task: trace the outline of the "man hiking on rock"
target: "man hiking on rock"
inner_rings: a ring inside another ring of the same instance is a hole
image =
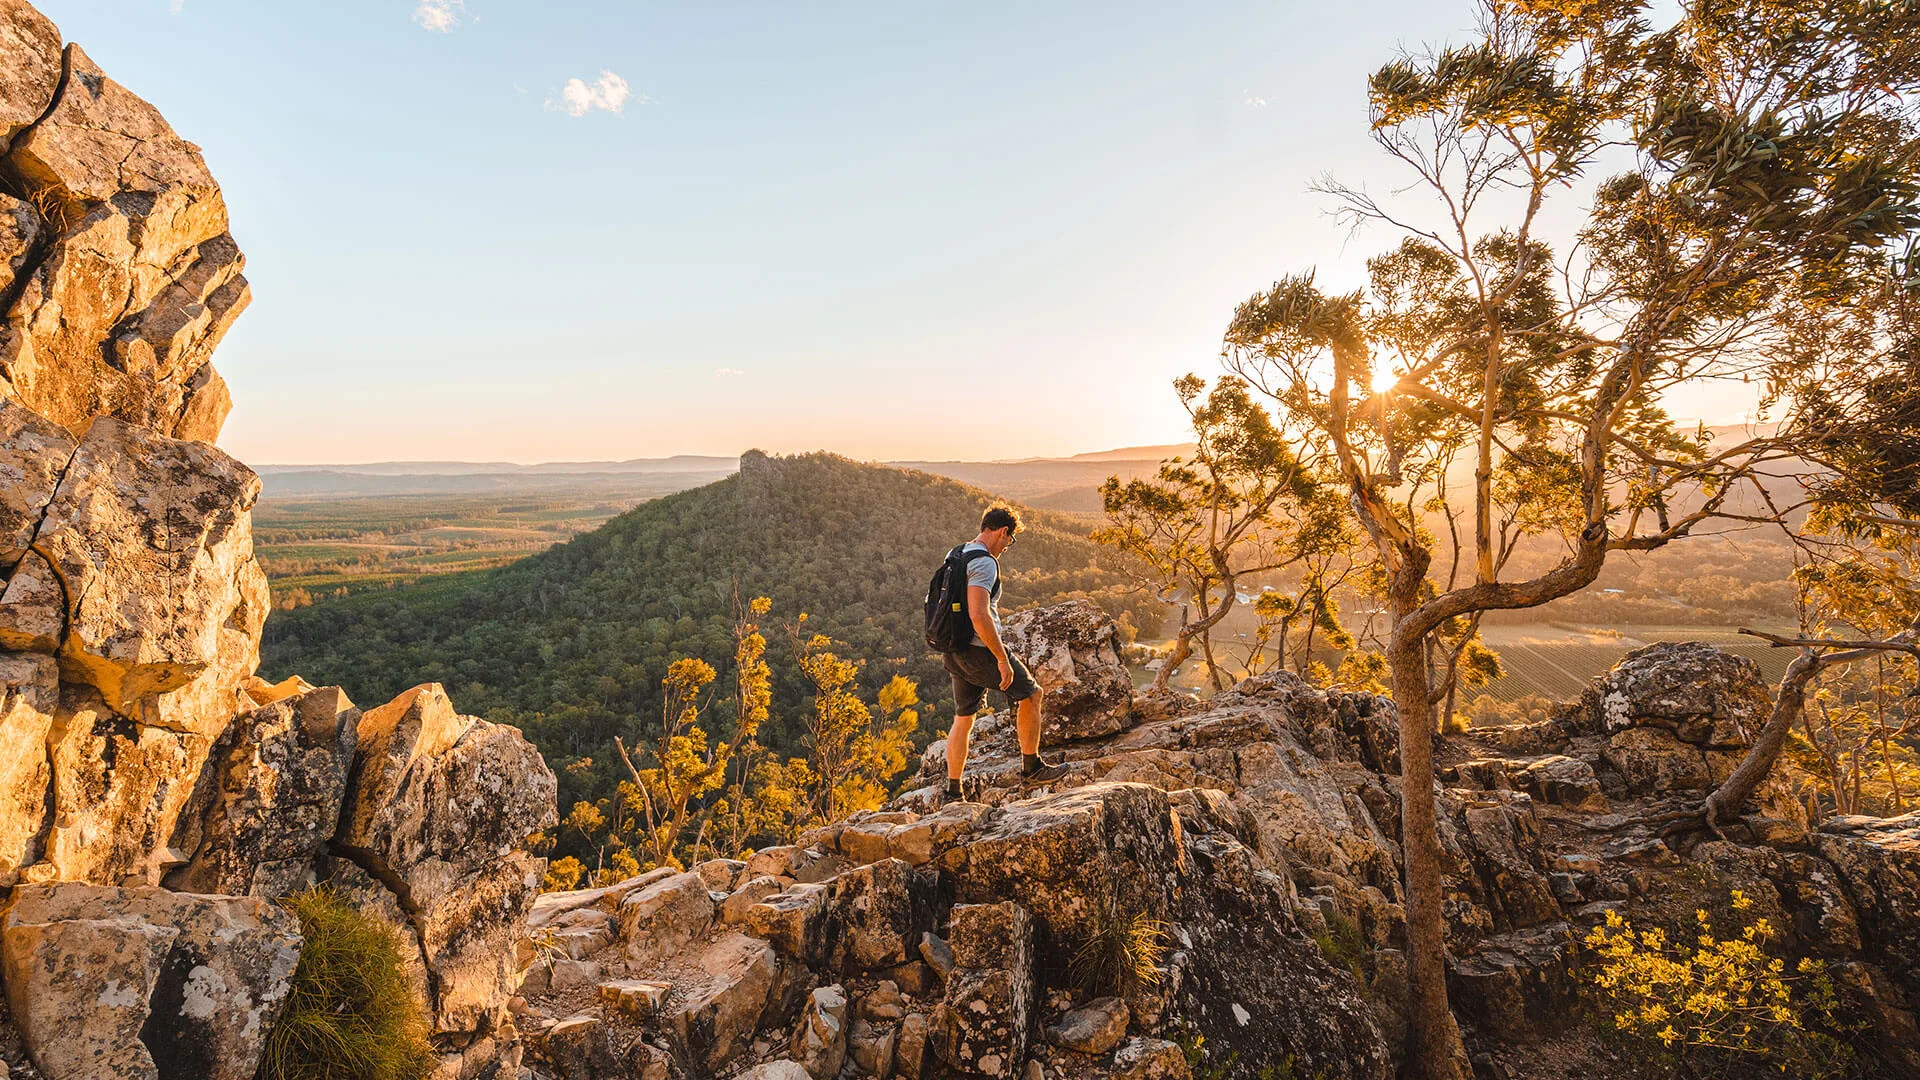
[[[1057,780],[1069,771],[1063,763],[1045,763],[1039,755],[1042,694],[1023,661],[1007,652],[1001,638],[997,603],[1000,587],[997,559],[1013,545],[1020,522],[1011,509],[996,505],[985,512],[977,538],[955,550],[965,560],[967,611],[973,630],[969,643],[944,655],[945,668],[951,673],[956,716],[947,740],[948,781],[945,794],[948,799],[962,798],[961,780],[967,758],[972,724],[988,688],[999,690],[1016,711],[1016,729],[1023,760],[1021,777],[1026,784]],[[971,551],[984,551],[985,555],[966,556]]]

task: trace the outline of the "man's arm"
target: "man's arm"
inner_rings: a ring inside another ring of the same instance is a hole
[[[997,659],[1001,681],[1000,689],[1005,690],[1012,686],[1013,670],[990,614],[991,595],[988,588],[976,585],[968,585],[968,601],[969,615],[977,635],[981,641]]]

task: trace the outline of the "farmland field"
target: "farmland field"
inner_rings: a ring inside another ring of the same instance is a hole
[[[1594,677],[1604,673],[1633,649],[1663,641],[1701,641],[1757,661],[1766,680],[1776,683],[1793,657],[1793,650],[1773,648],[1726,626],[1638,626],[1626,624],[1605,629],[1559,624],[1486,627],[1484,635],[1488,645],[1498,653],[1507,675],[1469,693],[1486,693],[1505,703],[1534,695],[1560,701],[1578,697]]]

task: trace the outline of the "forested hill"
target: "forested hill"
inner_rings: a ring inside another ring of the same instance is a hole
[[[902,672],[920,683],[925,730],[944,725],[952,714],[946,676],[924,647],[921,608],[926,580],[949,547],[974,535],[990,494],[942,477],[819,454],[782,458],[749,451],[737,475],[641,505],[590,533],[504,568],[436,577],[412,586],[362,593],[273,614],[266,627],[262,671],[274,680],[296,672],[315,684],[340,683],[375,704],[420,681],[442,681],[461,710],[522,727],[562,777],[562,803],[611,790],[613,735],[658,730],[661,680],[671,660],[690,655],[712,663],[729,686],[734,581],[743,597],[770,596],[775,606],[762,622],[776,679],[774,710],[761,741],[783,751],[796,749],[806,697],[782,625],[806,611],[809,629],[833,636],[843,655],[867,662],[862,681],[869,691]],[[1101,552],[1067,520],[1027,511],[1028,526],[1004,562],[1003,612],[1085,593],[1117,612],[1131,605],[1135,622],[1152,616],[1153,602],[1125,592],[1117,575],[1097,565]],[[566,767],[586,756],[592,766]]]

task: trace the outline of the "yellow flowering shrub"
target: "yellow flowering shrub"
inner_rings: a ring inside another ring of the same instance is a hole
[[[1810,958],[1800,960],[1789,973],[1786,961],[1766,951],[1776,932],[1769,919],[1749,917],[1753,899],[1734,889],[1729,907],[1741,925],[1728,937],[1719,936],[1706,909],[1696,910],[1693,941],[1678,940],[1659,927],[1637,928],[1617,912],[1608,912],[1605,924],[1594,928],[1583,942],[1594,962],[1588,979],[1603,1002],[1603,1023],[1638,1056],[1674,1075],[1702,1077],[1790,1076],[1807,1080],[1843,1075],[1852,1053],[1840,1037],[1846,1030],[1836,1017],[1836,995],[1822,963]]]

